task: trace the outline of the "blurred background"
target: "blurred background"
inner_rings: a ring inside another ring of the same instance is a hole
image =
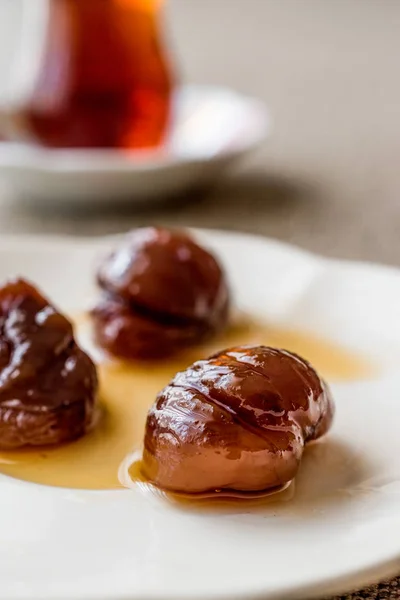
[[[223,86],[264,101],[272,117],[273,129],[265,141],[208,187],[138,207],[135,203],[118,207],[111,197],[108,207],[69,211],[58,206],[43,208],[17,201],[0,177],[0,233],[61,233],[94,235],[122,231],[139,224],[162,223],[247,231],[275,237],[327,255],[400,264],[400,81],[398,71],[400,43],[400,3],[395,0],[166,0],[164,30],[176,74],[180,82]],[[0,19],[0,73],[3,79],[12,67],[12,47],[20,27],[20,0],[0,0],[0,5],[8,5],[7,18]]]

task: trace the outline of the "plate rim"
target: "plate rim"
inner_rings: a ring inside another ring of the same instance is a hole
[[[200,236],[209,236],[216,235],[228,239],[233,237],[237,238],[257,240],[282,252],[293,252],[306,258],[325,264],[350,268],[361,268],[377,272],[383,272],[388,275],[400,277],[400,266],[388,264],[379,261],[336,257],[327,255],[305,248],[300,245],[262,234],[236,230],[197,227],[180,225],[176,227],[167,226],[165,227],[180,230],[186,230]],[[136,227],[130,227],[121,232],[101,235],[77,235],[65,233],[23,233],[19,232],[13,233],[1,233],[0,238],[0,252],[3,246],[12,245],[29,245],[31,251],[33,246],[45,246],[49,244],[79,246],[101,246],[105,243],[118,243],[128,232],[148,226],[141,225]]]

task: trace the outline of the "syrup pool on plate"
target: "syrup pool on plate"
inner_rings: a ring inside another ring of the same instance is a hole
[[[104,360],[98,364],[101,409],[97,425],[90,433],[75,442],[59,447],[0,452],[0,472],[19,479],[47,485],[80,489],[116,489],[125,487],[118,474],[122,463],[133,451],[142,445],[147,412],[157,394],[175,374],[199,358],[205,357],[222,348],[242,344],[258,345],[263,344],[284,348],[299,354],[308,360],[322,376],[330,381],[348,381],[369,377],[374,371],[368,360],[337,345],[317,338],[305,333],[271,327],[254,321],[243,321],[209,343],[186,352],[173,360],[156,363],[124,363]],[[87,318],[78,318],[76,322],[77,333],[81,339],[90,334]]]

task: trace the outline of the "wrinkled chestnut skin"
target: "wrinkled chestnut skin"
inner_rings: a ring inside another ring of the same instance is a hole
[[[311,366],[303,359],[286,351],[261,346],[257,347],[235,347],[195,363],[185,371],[177,374],[168,386],[160,392],[148,415],[146,426],[142,470],[148,480],[164,490],[186,494],[211,492],[216,490],[259,491],[280,487],[295,478],[306,443],[323,435],[331,425],[334,409],[330,391]]]
[[[91,360],[76,344],[71,323],[62,315],[30,284],[23,280],[14,280],[0,288],[0,448],[13,449],[25,446],[42,446],[61,443],[75,439],[84,434],[93,421],[98,383],[95,366]]]
[[[102,292],[101,299],[92,312],[96,342],[112,355],[125,359],[159,359],[173,354],[184,347],[195,344],[214,334],[225,326],[228,318],[228,288],[221,268],[213,256],[194,242],[185,232],[174,232],[160,228],[149,227],[137,230],[128,235],[122,246],[110,255],[99,268],[97,280]]]

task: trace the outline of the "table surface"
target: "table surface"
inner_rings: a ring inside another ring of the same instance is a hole
[[[272,137],[212,190],[178,199],[171,204],[153,209],[95,214],[39,214],[18,208],[7,198],[0,200],[0,233],[64,233],[93,235],[122,231],[134,226],[153,222],[221,228],[261,233],[331,256],[370,260],[400,265],[400,89],[399,62],[400,1],[387,0],[170,0],[167,12],[170,36],[183,78],[190,82],[223,84],[263,99],[268,103],[275,125]],[[351,598],[400,598],[400,583],[396,580],[357,594]]]

